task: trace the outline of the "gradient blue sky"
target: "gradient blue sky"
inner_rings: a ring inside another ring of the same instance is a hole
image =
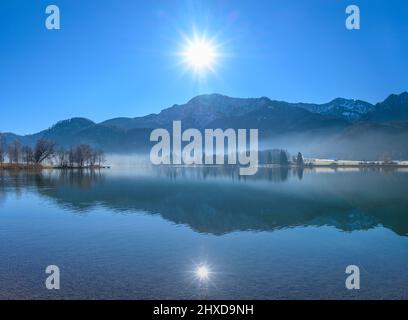
[[[262,96],[294,102],[326,102],[336,97],[357,98],[373,102],[381,101],[389,94],[408,90],[408,1],[278,0],[205,0],[199,1],[185,0],[49,0],[1,0],[0,8],[0,131],[10,131],[22,134],[35,132],[48,127],[57,121],[77,116],[87,117],[97,122],[120,116],[139,116],[159,111],[176,103],[184,103],[197,94],[215,92],[238,97],[255,97]],[[179,64],[180,58],[173,54],[179,50],[183,42],[182,34],[191,35],[194,27],[222,44],[223,57],[219,61],[216,74],[207,76],[205,81],[199,82]],[[361,11],[361,31],[350,31],[345,28],[345,7],[350,4],[359,4]],[[61,31],[50,31],[45,28],[45,7],[49,4],[57,4],[61,11]]]

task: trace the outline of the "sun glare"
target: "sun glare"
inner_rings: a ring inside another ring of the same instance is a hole
[[[196,269],[196,276],[197,276],[199,280],[203,281],[208,280],[210,272],[208,267],[204,265],[200,266]]]
[[[213,68],[216,61],[217,55],[216,47],[214,46],[212,42],[204,38],[195,37],[191,40],[187,40],[184,51],[182,53],[183,58],[186,65],[197,73],[201,73],[208,70],[214,71]]]

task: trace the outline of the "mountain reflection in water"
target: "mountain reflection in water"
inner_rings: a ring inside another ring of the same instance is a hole
[[[393,170],[326,170],[311,169],[299,170],[284,168],[260,168],[255,176],[239,176],[236,167],[210,167],[190,168],[156,167],[133,170],[81,171],[45,170],[41,172],[20,172],[0,171],[0,203],[8,193],[19,193],[25,190],[30,191],[55,202],[62,208],[79,214],[89,211],[98,206],[102,206],[116,213],[135,213],[143,212],[154,215],[158,215],[176,224],[188,225],[195,232],[217,235],[221,235],[237,231],[269,231],[300,226],[332,226],[343,231],[366,230],[379,226],[383,226],[402,236],[408,234],[408,199],[406,192],[408,185],[408,172]]]

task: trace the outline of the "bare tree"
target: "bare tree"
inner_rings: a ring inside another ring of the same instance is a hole
[[[87,164],[86,163],[90,161],[92,154],[92,149],[89,145],[85,144],[80,144],[82,145],[78,145],[75,149],[74,154],[75,161],[79,167],[83,167]]]
[[[22,161],[27,165],[34,162],[34,153],[33,149],[29,146],[23,146],[21,150],[22,156]]]
[[[9,162],[12,163],[19,163],[21,151],[21,145],[20,141],[16,140],[14,140],[8,147],[8,154]]]
[[[47,159],[48,159],[54,155],[55,143],[49,141],[44,139],[41,139],[37,141],[34,152],[34,159],[36,163],[40,163]]]
[[[68,152],[68,163],[70,167],[74,167],[75,161],[75,152],[74,148],[71,147]]]
[[[299,167],[303,167],[304,165],[304,159],[302,153],[299,152],[296,159],[296,165]]]
[[[89,163],[91,167],[94,167],[97,161],[97,151],[95,150],[91,150],[91,154],[89,159]]]
[[[101,167],[102,163],[104,163],[106,160],[105,155],[103,150],[100,149],[96,151],[96,162],[97,162],[99,167]]]
[[[289,163],[290,156],[286,150],[281,150],[280,153],[280,160],[279,158],[280,165],[285,166],[289,165],[290,161]]]
[[[57,157],[59,166],[62,167],[67,167],[69,163],[69,153],[65,151],[65,149],[61,147],[61,148],[58,149],[56,153],[57,153]]]
[[[84,164],[85,158],[84,160],[84,155],[80,146],[76,146],[74,150],[74,163],[75,163],[80,167],[82,167]]]
[[[105,162],[105,157],[104,153],[101,149],[95,150],[92,149],[91,151],[91,155],[89,161],[90,166],[97,166],[101,167],[102,163]]]

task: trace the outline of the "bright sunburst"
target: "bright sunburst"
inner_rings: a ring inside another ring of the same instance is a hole
[[[198,279],[202,281],[208,280],[210,273],[208,266],[204,265],[202,265],[198,267],[195,272]]]
[[[191,38],[184,37],[184,44],[182,49],[180,53],[179,53],[182,59],[182,63],[190,70],[192,70],[195,74],[200,76],[204,75],[208,71],[215,73],[215,67],[217,63],[217,58],[221,55],[218,51],[218,46],[214,42],[214,40],[211,40],[204,36],[201,36],[195,33]]]
[[[209,268],[207,265],[203,264],[204,265],[199,265],[194,272],[197,279],[202,282],[207,282],[205,281],[209,280],[210,276],[211,273]]]
[[[192,68],[197,71],[202,71],[206,69],[212,69],[215,61],[216,55],[217,55],[214,47],[211,42],[205,39],[194,39],[189,42],[185,51],[183,54],[186,63]]]

